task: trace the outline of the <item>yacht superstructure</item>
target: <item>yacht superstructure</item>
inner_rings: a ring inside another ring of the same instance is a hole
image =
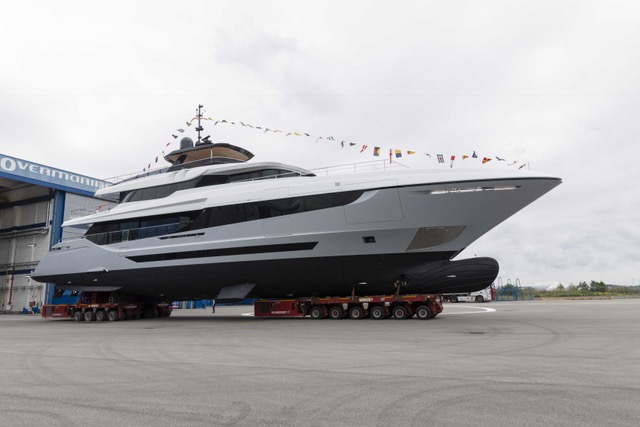
[[[479,291],[494,282],[499,266],[493,258],[452,259],[476,239],[559,184],[561,179],[519,171],[489,170],[412,170],[388,169],[366,172],[319,175],[304,169],[279,163],[250,161],[252,153],[229,144],[214,144],[200,139],[195,145],[184,139],[180,149],[165,156],[173,165],[160,173],[128,180],[98,191],[96,195],[118,194],[120,203],[109,211],[67,221],[63,226],[88,228],[83,238],[59,242],[31,275],[37,280],[56,284],[56,288],[83,291],[114,291],[125,294],[182,300],[199,298],[238,299],[247,296],[269,297],[342,295],[388,293],[399,283],[403,292],[435,293]]]

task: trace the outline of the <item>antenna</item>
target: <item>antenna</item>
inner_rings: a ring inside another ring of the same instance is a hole
[[[201,137],[200,133],[204,130],[202,126],[201,127],[202,111],[203,105],[199,104],[198,107],[196,116],[198,120],[198,125],[196,129],[196,130],[198,134],[198,139],[196,145],[200,144],[201,142]]]

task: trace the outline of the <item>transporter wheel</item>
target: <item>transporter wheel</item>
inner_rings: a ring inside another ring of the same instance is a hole
[[[89,311],[84,312],[84,320],[87,321],[94,321],[96,318],[95,313],[91,310],[87,310]]]
[[[83,311],[75,311],[73,315],[73,320],[77,322],[83,321],[85,320],[84,315],[82,312]]]
[[[320,306],[313,306],[310,310],[309,314],[312,319],[322,319],[324,316],[324,311],[322,307]]]
[[[350,308],[349,313],[350,318],[355,320],[364,318],[365,316],[365,311],[363,307],[359,306],[354,306]]]
[[[428,306],[424,305],[420,305],[420,306],[416,308],[415,313],[417,318],[421,320],[427,320],[431,318],[432,316],[431,311]]]
[[[483,296],[479,295],[477,297],[476,295],[475,301],[479,303],[483,303],[484,301],[484,300]]]
[[[329,318],[334,319],[341,319],[343,318],[345,314],[344,310],[341,306],[335,305],[337,306],[332,306],[329,310]]]
[[[376,320],[384,319],[386,315],[386,312],[383,306],[375,306],[370,309],[370,318]]]
[[[107,317],[108,321],[112,322],[115,321],[119,320],[119,315],[117,310],[110,310],[109,312],[108,310]]]
[[[397,305],[399,306],[394,307],[392,311],[392,314],[394,318],[399,320],[406,319],[408,316],[408,311],[406,307],[402,305]]]
[[[459,302],[458,301],[458,298],[455,296],[453,296],[449,298],[450,302],[455,303]]]
[[[95,313],[95,320],[101,322],[106,320],[107,318],[107,312],[104,311],[104,310],[100,310]]]

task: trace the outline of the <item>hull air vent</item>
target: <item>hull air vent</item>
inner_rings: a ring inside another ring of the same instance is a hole
[[[432,248],[443,245],[452,241],[458,237],[466,227],[464,226],[444,226],[440,227],[423,227],[419,229],[406,251],[426,249]]]

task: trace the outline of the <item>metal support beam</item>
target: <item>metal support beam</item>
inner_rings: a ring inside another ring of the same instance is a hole
[[[66,196],[66,192],[61,190],[55,190],[53,201],[52,217],[51,222],[51,229],[50,248],[61,241],[62,237],[62,224],[64,221],[64,216]],[[52,304],[54,299],[55,284],[48,283],[46,287],[45,304]]]

